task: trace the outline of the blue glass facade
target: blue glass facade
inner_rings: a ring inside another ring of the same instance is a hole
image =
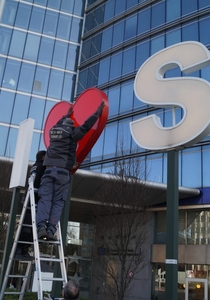
[[[200,42],[210,49],[210,36],[207,29],[210,25],[210,0],[158,0],[154,1],[142,0],[117,0],[99,1],[89,0],[87,5],[77,87],[77,95],[87,88],[94,86],[103,90],[108,96],[110,106],[109,119],[105,129],[82,166],[93,171],[105,173],[114,172],[115,159],[120,160],[121,154],[120,144],[123,143],[124,153],[129,158],[137,156],[141,157],[144,176],[142,179],[154,182],[167,183],[167,153],[151,151],[139,147],[133,140],[130,133],[129,122],[153,114],[158,115],[164,127],[172,126],[172,110],[168,108],[158,108],[150,106],[138,100],[134,93],[134,79],[139,68],[150,56],[163,49],[174,44],[187,41],[196,41]],[[179,220],[179,249],[185,258],[179,256],[178,273],[178,299],[188,299],[185,292],[185,282],[188,270],[192,273],[194,277],[200,277],[199,272],[204,272],[206,280],[210,279],[209,263],[193,248],[184,248],[204,245],[209,246],[209,224],[210,148],[210,136],[206,136],[203,140],[189,148],[179,151],[179,185],[194,188],[202,188],[202,195],[206,201],[197,198],[180,203]],[[155,253],[151,252],[152,275],[149,274],[149,266],[142,278],[146,288],[137,281],[133,283],[133,299],[164,299],[165,270],[166,210],[159,208],[154,214],[154,232],[150,232],[154,237],[152,248]],[[190,74],[190,76],[199,77],[210,82],[210,66]],[[166,72],[165,78],[186,76],[178,67]],[[176,124],[183,118],[182,108],[176,108]],[[146,283],[151,280],[151,290]],[[193,258],[190,263],[188,258],[191,254]],[[210,289],[208,285],[208,295],[210,295]],[[139,290],[139,285],[144,292]]]
[[[110,0],[108,1],[89,1],[86,12],[81,60],[79,68],[79,79],[77,85],[77,94],[81,93],[84,89],[95,86],[103,90],[108,96],[110,105],[109,120],[102,135],[86,161],[85,166],[94,171],[104,173],[113,168],[115,156],[120,156],[118,146],[123,136],[126,154],[131,157],[139,153],[145,168],[145,180],[166,183],[166,155],[162,153],[156,153],[138,147],[131,138],[129,126],[130,121],[155,113],[159,116],[164,127],[172,126],[172,109],[164,108],[159,109],[147,105],[136,98],[133,88],[135,75],[143,62],[156,52],[177,43],[187,41],[199,41],[210,49],[210,37],[207,29],[210,25],[210,2],[206,0],[167,0],[161,1],[123,0]],[[204,140],[192,147],[179,152],[179,185],[190,187],[209,187],[210,172],[208,167],[210,154],[209,141],[210,137],[208,135]],[[194,73],[189,76],[201,77],[210,82],[210,66]],[[167,72],[164,77],[186,76],[177,68]],[[176,123],[182,119],[182,109],[178,108],[176,112]]]
[[[44,122],[49,111],[55,103],[61,100],[71,101],[73,100],[79,53],[84,11],[84,0],[44,0],[24,1],[6,0],[3,8],[0,29],[0,131],[2,138],[0,149],[0,156],[14,157],[14,154],[19,124],[27,118],[31,118],[35,119],[35,126],[30,157],[30,160],[34,160],[37,150],[45,148],[42,137],[42,133]]]

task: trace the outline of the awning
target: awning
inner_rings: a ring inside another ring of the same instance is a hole
[[[116,180],[116,176],[108,174],[96,173],[91,171],[83,170],[79,170],[72,176],[73,182],[72,191],[71,195],[70,216],[70,220],[75,222],[92,223],[94,220],[94,206],[98,205],[97,200],[97,196],[101,189],[104,181],[112,180]],[[150,196],[154,205],[166,202],[167,185],[165,184],[150,182],[143,182],[141,180],[139,184],[143,184],[149,190]],[[198,196],[200,193],[200,189],[195,189],[183,187],[179,187],[179,199],[184,199],[190,197]]]

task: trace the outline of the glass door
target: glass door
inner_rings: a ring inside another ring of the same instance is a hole
[[[185,298],[185,300],[208,300],[208,283],[207,279],[195,278],[186,278]]]

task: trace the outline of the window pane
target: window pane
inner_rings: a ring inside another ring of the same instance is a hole
[[[46,64],[51,65],[53,50],[54,44],[54,40],[48,38],[42,37],[40,47],[39,53],[38,62]]]
[[[15,100],[15,102],[12,117],[12,123],[18,125],[23,121],[27,119],[28,115],[29,105],[30,97],[23,95],[17,94]]]
[[[60,14],[58,25],[57,33],[57,37],[64,39],[69,39],[71,23],[72,19],[70,16],[67,16]]]
[[[166,21],[168,22],[173,20],[179,17],[180,17],[181,13],[180,8],[180,0],[166,0]]]
[[[108,96],[109,102],[109,116],[119,115],[118,114],[119,108],[120,92],[120,88],[119,86],[115,88],[109,90]]]
[[[11,60],[7,60],[7,62],[4,76],[3,81],[3,87],[8,87],[12,89],[16,89],[17,82],[19,77],[20,66],[20,62],[18,62]]]
[[[104,131],[103,131],[93,148],[91,150],[91,161],[93,161],[102,157],[103,149],[104,133]]]
[[[138,14],[138,34],[141,34],[150,30],[150,14],[151,10],[150,9],[146,9],[144,10]]]
[[[76,0],[76,2],[74,6],[74,14],[79,15],[77,16],[81,16],[84,8],[84,3],[86,3],[82,0]]]
[[[128,9],[138,4],[138,0],[127,0],[126,10],[127,9]]]
[[[197,23],[192,23],[188,25],[183,27],[182,30],[182,41],[189,41],[193,40],[198,41],[198,23],[196,22]]]
[[[130,117],[128,120],[128,118],[121,121],[119,122],[118,129],[118,140],[117,144],[118,144],[117,150],[119,155],[122,155],[122,151],[121,147],[123,147],[123,154],[128,153],[130,152],[131,142],[131,136],[129,122],[131,121]]]
[[[31,93],[34,80],[34,78],[35,66],[30,64],[23,63],[21,68],[19,81],[18,85],[18,89],[21,91],[27,92]]]
[[[56,102],[48,100],[47,99],[46,103],[44,115],[44,125],[46,120],[46,119],[51,109],[56,103]]]
[[[210,44],[210,37],[208,33],[206,32],[206,28],[210,28],[210,17],[202,20],[200,20],[199,26],[200,38],[200,42],[204,44],[205,45],[206,45]]]
[[[13,33],[12,37],[11,42],[9,53],[10,56],[19,57],[17,58],[22,58],[23,54],[24,46],[25,45],[26,33],[24,32],[14,30]]]
[[[77,65],[77,59],[79,48],[79,47],[75,45],[69,44],[67,60],[66,67],[67,70],[76,71]]]
[[[64,11],[69,13],[73,13],[73,11],[74,1],[64,0],[62,0],[61,5],[61,11]]]
[[[76,75],[74,74],[69,73],[65,73],[64,82],[62,97],[62,100],[70,101],[72,99],[73,95],[73,88],[75,83],[76,77]]]
[[[111,59],[110,78],[110,80],[114,79],[121,76],[122,62],[122,52],[121,52],[117,54],[112,56]]]
[[[120,108],[120,112],[123,113],[130,111],[132,111],[131,110],[133,106],[133,98],[130,96],[133,95],[133,82],[130,83],[125,85],[124,84],[121,88],[121,95]]]
[[[53,57],[52,65],[56,67],[63,68],[65,68],[67,54],[67,50],[68,44],[63,42],[57,41],[55,41],[55,45]]]
[[[198,0],[198,3],[199,9],[202,8],[209,6],[209,0]]]
[[[70,37],[70,41],[76,42],[76,43],[80,41],[80,35],[82,23],[82,20],[78,18],[75,18],[75,16],[72,20],[71,32]]]
[[[5,150],[6,144],[8,133],[9,128],[4,126],[0,126],[0,134],[1,138],[0,149],[0,155],[4,156],[5,154]]]
[[[14,22],[16,14],[17,6],[18,2],[14,1],[7,1],[6,0],[5,5],[2,18],[2,23],[10,25],[14,26]]]
[[[5,64],[5,58],[0,58],[0,86],[2,82],[2,80],[3,75]]]
[[[136,52],[136,69],[139,69],[142,64],[149,58],[149,54],[150,54],[149,52],[150,44],[148,40],[147,42],[143,43],[137,45]]]
[[[28,29],[29,20],[31,11],[31,7],[32,6],[20,3],[19,4],[15,21],[15,26],[26,29]]]
[[[105,129],[104,131],[105,135],[104,146],[104,156],[110,155],[108,156],[112,157],[116,152],[116,148],[117,132],[117,124],[115,123],[113,124],[108,124]]]
[[[0,34],[0,53],[3,54],[7,54],[8,52],[11,36],[12,30],[10,29],[1,27]]]
[[[188,14],[196,10],[197,10],[197,0],[184,0],[186,1],[182,1],[182,16],[186,14]]]
[[[32,12],[29,26],[29,30],[37,32],[42,32],[43,25],[44,19],[44,9],[38,8],[34,6],[33,5],[33,9]]]
[[[59,9],[60,7],[61,0],[48,0],[48,2],[47,6],[51,8]]]
[[[38,66],[36,70],[35,78],[33,88],[33,93],[38,94],[44,96],[46,96],[48,86],[49,76],[50,69],[48,68],[40,67]]]
[[[28,117],[34,119],[35,121],[35,123],[34,128],[39,129],[41,130],[42,128],[43,118],[45,102],[43,99],[39,99],[39,98],[32,97],[30,105]]]
[[[13,128],[10,128],[9,131],[9,135],[6,148],[6,152],[5,154],[6,156],[14,158],[16,147],[18,132],[18,130]]]
[[[125,11],[126,4],[126,0],[116,0],[115,3],[116,1],[115,8],[115,15],[117,15]]]
[[[113,17],[114,15],[115,0],[110,0],[106,2],[105,5],[104,19],[104,23],[105,22]]]
[[[136,36],[137,24],[137,16],[135,13],[135,15],[127,19],[126,18],[125,27],[125,40],[129,39],[135,36]]]
[[[161,3],[153,5],[152,8],[152,27],[150,28],[154,28],[161,25],[165,23],[165,2],[161,2]]]
[[[87,83],[87,79],[88,69],[86,69],[80,72],[79,73],[79,77],[78,81],[77,92],[80,93],[86,88]]]
[[[41,135],[39,134],[41,133],[33,132],[32,141],[30,154],[29,159],[31,161],[35,161],[36,156],[36,152],[37,153],[39,149],[40,139]]]
[[[154,182],[157,182],[162,183],[163,170],[162,155],[163,154],[157,154],[153,155],[149,156],[146,163],[146,180]]]
[[[102,34],[101,50],[101,52],[103,52],[111,48],[112,40],[112,27],[108,27],[110,28],[105,29]]]
[[[201,187],[201,157],[200,147],[185,150],[182,151],[182,169],[181,167],[182,173],[182,180],[181,184],[182,186],[193,187]]]
[[[63,83],[63,72],[62,72],[55,70],[51,70],[50,79],[49,85],[48,96],[54,98],[61,99],[61,95]]]
[[[92,67],[89,67],[88,82],[87,88],[88,87],[92,87],[97,85],[98,80],[98,76],[99,64],[97,63],[93,65],[90,66]]]
[[[44,25],[43,33],[47,35],[54,36],[55,36],[57,27],[58,15],[58,13],[52,12],[47,10],[46,13]]]
[[[13,109],[14,97],[15,94],[13,93],[2,91],[1,90],[0,99],[0,118],[1,122],[3,122],[10,123],[11,119],[12,109]],[[1,140],[2,142],[2,137]]]
[[[46,4],[47,0],[34,0],[34,3],[39,4],[43,6],[47,5]]]
[[[151,40],[151,55],[152,55],[157,52],[163,49],[164,48],[164,44],[165,38],[164,36],[160,36]]]
[[[122,43],[124,34],[124,21],[120,22],[118,22],[118,23],[114,25],[113,30],[113,46],[115,46],[121,43]]]
[[[127,74],[131,72],[135,69],[135,49],[133,46],[132,48],[126,49],[123,54],[123,68],[122,73],[123,75]]]
[[[202,186],[205,187],[209,187],[210,170],[209,166],[210,156],[210,147],[208,144],[207,146],[203,146],[202,149],[202,166],[203,172],[202,174],[203,178],[203,182]]]
[[[100,53],[101,49],[101,40],[102,34],[100,34],[102,33],[98,34],[92,37],[91,48],[91,57]]]
[[[82,46],[81,62],[82,62],[86,61],[89,57],[90,55],[91,41],[92,39],[91,38],[85,41],[84,42]]]
[[[171,31],[166,34],[166,45],[167,47],[177,43],[181,42],[181,31],[182,30],[179,29]]]
[[[98,84],[98,85],[108,82],[109,74],[109,70],[110,58],[107,58],[105,59],[101,61],[100,60],[99,67]]]
[[[37,60],[39,46],[40,40],[40,36],[29,34],[28,33],[24,55],[24,59],[35,61]]]

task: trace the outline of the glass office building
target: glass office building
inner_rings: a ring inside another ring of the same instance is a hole
[[[158,115],[164,127],[172,126],[172,110],[168,108],[158,108],[150,106],[138,100],[134,93],[134,79],[139,68],[150,56],[163,49],[174,44],[187,41],[196,41],[200,42],[210,49],[210,36],[208,30],[210,23],[210,0],[158,0],[154,1],[138,0],[117,0],[99,1],[89,0],[87,4],[82,42],[82,46],[77,87],[77,96],[86,89],[94,86],[101,89],[107,94],[110,106],[109,119],[105,129],[83,165],[83,167],[95,172],[106,173],[113,171],[116,158],[120,160],[121,152],[119,145],[123,139],[124,151],[129,159],[138,155],[143,163],[144,173],[144,180],[160,183],[167,183],[167,154],[163,152],[156,152],[138,147],[130,135],[129,122],[153,114]],[[202,196],[180,202],[179,219],[179,236],[178,287],[179,299],[190,299],[193,295],[197,299],[210,299],[210,288],[208,283],[210,276],[208,255],[210,240],[209,206],[210,202],[209,188],[210,184],[210,136],[206,136],[203,140],[191,147],[179,151],[179,186],[198,188],[202,190]],[[164,299],[165,278],[166,212],[164,205],[154,211],[154,234],[151,257],[152,271],[147,270],[147,275],[142,276],[144,284],[141,285],[142,290],[137,289],[141,282],[133,280],[133,288],[132,299]],[[199,77],[210,82],[210,66],[190,74],[190,76]],[[165,78],[185,76],[178,67],[165,73]],[[182,119],[183,113],[182,108],[176,108],[176,124]],[[95,287],[92,287],[92,297],[96,297],[93,291]],[[206,295],[206,285],[208,295]]]
[[[61,100],[72,101],[73,99],[75,82],[77,71],[78,60],[84,11],[84,0],[39,0],[23,1],[7,0],[1,2],[0,49],[0,133],[2,140],[0,148],[0,156],[14,157],[14,155],[19,123],[28,118],[35,119],[35,125],[30,160],[34,160],[36,152],[40,149],[45,148],[42,137],[42,131],[45,119],[50,110],[55,103]]]
[[[160,50],[177,43],[187,41],[199,41],[210,49],[210,0],[86,0],[28,0],[22,1],[6,0],[2,11],[0,29],[0,132],[1,138],[0,157],[13,157],[19,123],[29,117],[36,119],[30,160],[34,160],[36,151],[44,147],[42,136],[43,125],[49,111],[54,104],[61,100],[71,101],[87,88],[96,87],[102,90],[107,94],[110,106],[108,122],[104,131],[81,167],[102,174],[114,169],[115,160],[122,157],[118,146],[123,140],[124,152],[129,159],[138,155],[143,163],[144,180],[160,183],[167,183],[167,153],[146,150],[137,146],[130,134],[129,122],[156,113],[160,118],[164,127],[172,126],[172,110],[168,108],[156,108],[139,101],[134,94],[133,85],[136,74],[141,65],[151,56]],[[192,291],[196,296],[210,299],[209,279],[210,275],[210,195],[210,136],[208,136],[192,147],[179,151],[179,186],[201,189],[201,196],[180,202],[179,225],[179,252],[178,279],[179,299],[185,299],[185,294],[190,297]],[[150,235],[154,235],[153,244],[149,246],[148,251],[152,248],[150,266],[144,276],[142,285],[134,278],[132,299],[164,299],[165,273],[166,214],[164,205],[153,211],[155,228]],[[89,265],[85,283],[85,296],[98,300],[97,289],[90,277],[91,263]],[[210,81],[210,66],[189,75]],[[185,76],[177,67],[165,73],[165,78]],[[181,121],[183,114],[181,108],[176,108],[176,122]],[[73,275],[79,265],[71,266]],[[93,228],[88,236],[93,241]],[[106,296],[101,294],[99,299],[104,300]],[[78,51],[82,42],[81,52]]]

